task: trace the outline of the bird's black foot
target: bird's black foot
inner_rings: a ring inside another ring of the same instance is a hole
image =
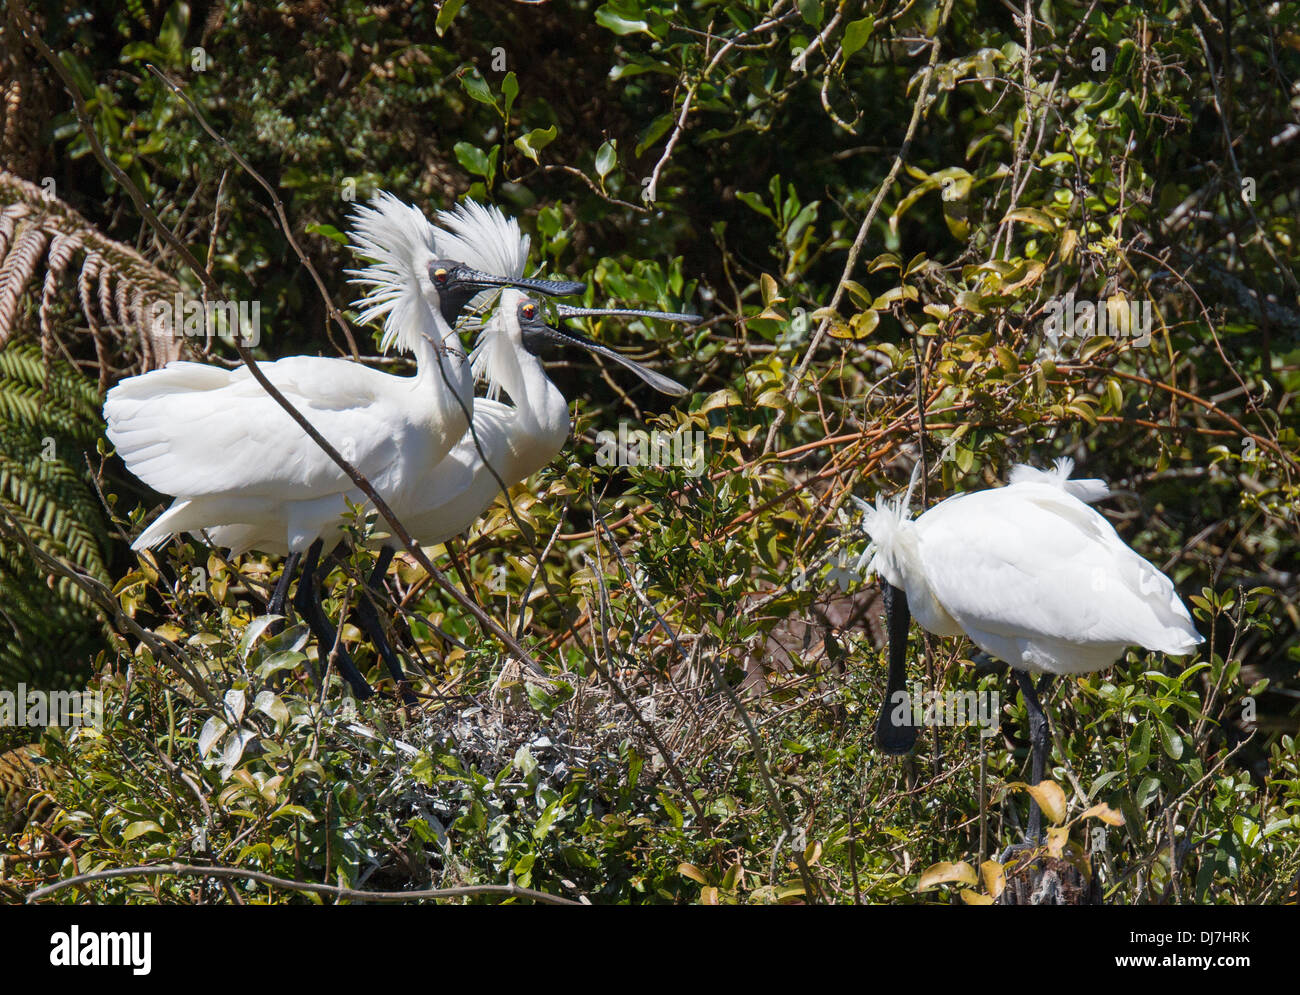
[[[295,606],[306,621],[317,641],[323,675],[327,672],[330,659],[336,663],[340,674],[348,682],[357,698],[363,700],[372,696],[374,691],[358,670],[349,653],[338,640],[336,631],[328,619],[321,603],[317,568],[322,542],[318,539],[309,549],[302,567],[302,576],[294,602]]]
[[[401,658],[393,649],[378,613],[376,603],[381,597],[388,567],[394,555],[393,547],[384,545],[367,584],[367,589],[362,591],[357,605],[358,617],[361,627],[370,639],[392,676],[404,704],[413,705],[418,703],[418,698],[411,689],[405,674]]]
[[[284,615],[288,599],[288,592],[289,586],[301,559],[301,553],[292,553],[286,559],[283,565],[281,576],[274,588],[266,609],[268,615]],[[268,628],[269,635],[274,636],[279,635],[285,627],[285,618],[272,623]]]

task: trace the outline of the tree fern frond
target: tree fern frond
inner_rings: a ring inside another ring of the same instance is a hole
[[[6,528],[0,531],[0,687],[22,680],[45,687],[62,686],[84,678],[88,658],[101,647],[105,627],[83,589],[66,577],[50,577],[33,562],[28,543],[77,567],[82,572],[107,583],[105,522],[88,477],[85,453],[93,448],[102,424],[99,415],[100,396],[93,383],[64,361],[44,362],[40,350],[32,344],[12,344],[0,350],[0,516]]]
[[[76,299],[96,340],[96,354],[103,370],[107,352],[102,335],[106,328],[138,336],[146,368],[158,367],[180,356],[182,340],[169,334],[163,321],[150,318],[150,305],[155,301],[172,301],[181,288],[175,279],[155,267],[131,247],[107,237],[70,206],[10,172],[0,169],[0,347],[13,335],[24,294],[34,281],[43,258],[45,266],[38,311],[40,332],[47,349],[53,338],[52,308],[64,273],[80,251],[85,253],[78,279]]]
[[[29,217],[23,217],[18,223],[11,245],[0,266],[0,329],[9,329],[12,325],[22,294],[32,279],[50,238],[50,233]]]

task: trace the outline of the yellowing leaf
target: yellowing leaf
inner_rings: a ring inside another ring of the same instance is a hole
[[[1051,826],[1046,831],[1046,847],[1049,857],[1060,858],[1068,841],[1068,828],[1063,826]]]
[[[1013,283],[1003,288],[1004,292],[1008,293],[1021,288],[1030,286],[1038,280],[1046,269],[1045,264],[1039,261],[1034,261],[1027,266],[1024,275]]]
[[[998,364],[1003,370],[1013,374],[1019,372],[1019,361],[1014,352],[1004,346],[995,346],[994,352],[997,358]]]
[[[868,337],[877,327],[879,323],[879,312],[872,310],[868,310],[855,315],[850,320],[851,338],[860,339]]]
[[[1062,262],[1068,262],[1072,259],[1076,249],[1078,241],[1078,233],[1076,229],[1066,229],[1062,237],[1059,249],[1060,258]]]
[[[782,302],[786,299],[780,296],[777,281],[769,274],[764,273],[761,277],[761,285],[762,299],[765,307],[769,307],[774,303]]]
[[[995,902],[993,897],[968,889],[962,889],[959,894],[962,900],[966,905],[985,906],[991,905]]]
[[[1012,210],[1005,216],[1004,221],[1020,221],[1049,232],[1053,232],[1057,229],[1051,216],[1035,208],[1021,207]]]
[[[1080,814],[1079,819],[1096,818],[1111,826],[1121,826],[1125,822],[1123,814],[1104,803],[1098,803]]]
[[[974,887],[978,882],[978,876],[974,868],[967,861],[955,862],[940,862],[932,865],[923,871],[916,887],[916,891],[924,891],[942,884],[955,883]]]
[[[1046,779],[1037,784],[1027,786],[1026,790],[1037,803],[1051,824],[1058,825],[1064,822],[1067,814],[1066,798],[1062,789],[1054,781]]]
[[[918,297],[918,290],[912,286],[902,286],[889,289],[883,293],[872,302],[872,310],[886,310],[895,303],[902,300],[909,300],[916,301]]]
[[[683,862],[678,865],[678,872],[684,876],[693,880],[702,885],[707,885],[708,881],[705,875],[699,868],[692,864]]]
[[[1003,865],[994,860],[986,860],[980,866],[980,876],[984,887],[993,900],[999,897],[1005,887],[1006,881]]]
[[[1130,335],[1131,319],[1131,313],[1127,296],[1122,291],[1118,291],[1107,299],[1106,304],[1108,324],[1113,334],[1117,333],[1122,336]]]
[[[704,414],[715,409],[740,405],[740,399],[735,390],[730,388],[723,388],[708,396],[696,410],[697,414]]]

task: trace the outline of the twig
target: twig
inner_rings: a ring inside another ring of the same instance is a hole
[[[25,897],[28,905],[60,890],[92,882],[124,877],[146,877],[183,876],[244,879],[274,887],[344,899],[386,903],[444,899],[482,895],[499,895],[511,898],[525,898],[542,904],[561,905],[579,905],[589,904],[513,884],[489,884],[409,891],[367,891],[283,878],[244,868],[173,864],[147,865],[108,869],[74,876],[34,890]]]

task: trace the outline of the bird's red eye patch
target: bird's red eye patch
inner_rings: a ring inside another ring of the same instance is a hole
[[[535,317],[536,313],[536,307],[532,305],[525,305],[521,310],[521,314],[526,319],[531,319]]]

